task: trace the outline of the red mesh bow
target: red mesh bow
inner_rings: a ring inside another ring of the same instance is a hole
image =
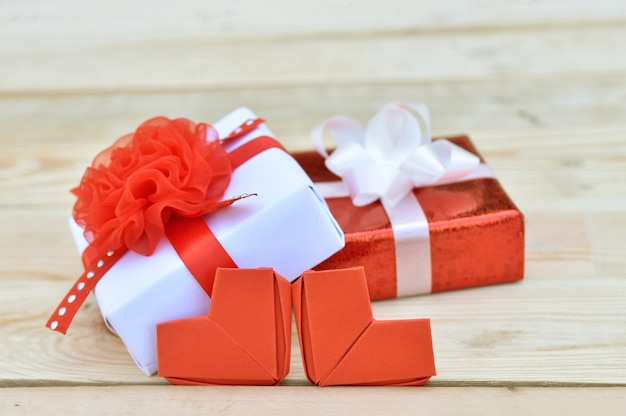
[[[164,227],[172,214],[185,217],[196,217],[213,211],[220,206],[220,201],[229,182],[232,169],[229,157],[219,143],[217,132],[205,123],[195,124],[189,120],[181,118],[172,120],[164,117],[157,117],[149,120],[140,125],[135,132],[119,139],[113,145],[97,155],[91,167],[87,168],[79,186],[72,191],[78,198],[74,206],[73,215],[78,224],[84,228],[87,241],[107,250],[116,250],[123,247],[144,255],[151,255],[164,233]]]
[[[75,283],[48,320],[46,327],[65,333],[73,318],[88,294],[111,266],[129,249],[143,255],[151,255],[164,235],[166,226],[172,215],[180,217],[200,217],[248,196],[247,195],[221,200],[230,180],[233,169],[231,158],[221,146],[217,132],[210,126],[203,123],[197,124],[182,118],[172,120],[158,116],[140,125],[135,132],[119,139],[113,145],[96,156],[91,167],[87,168],[79,186],[72,191],[78,198],[73,210],[74,219],[84,230],[85,237],[90,244],[82,255],[86,270]],[[239,133],[227,137],[232,139],[255,128],[264,120],[258,119],[239,129]]]

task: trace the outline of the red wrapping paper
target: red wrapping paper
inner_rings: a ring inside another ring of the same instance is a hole
[[[507,195],[497,179],[485,178],[449,184],[417,188],[413,191],[424,211],[429,224],[432,277],[432,292],[436,292],[522,280],[524,271],[524,222],[522,214]],[[364,265],[371,300],[397,297],[396,264],[393,234],[390,222],[380,202],[361,207],[355,207],[349,197],[326,198],[331,211],[344,231],[346,240],[345,248],[317,266],[314,270],[329,270]],[[315,151],[292,154],[315,183],[341,180],[325,168],[323,158]],[[457,136],[447,140],[481,157],[467,136]]]

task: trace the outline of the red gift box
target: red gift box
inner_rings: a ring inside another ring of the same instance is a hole
[[[314,270],[327,270],[357,266],[364,266],[367,278],[371,300],[465,288],[470,287],[517,281],[523,278],[524,264],[524,225],[523,216],[508,196],[497,179],[490,176],[453,183],[415,188],[413,192],[428,222],[428,246],[423,254],[418,250],[403,249],[401,254],[396,253],[397,247],[392,222],[380,201],[364,206],[355,206],[349,197],[327,197],[326,199],[332,213],[344,231],[346,240],[345,248],[317,266]],[[341,181],[326,168],[323,157],[313,151],[292,154],[315,183]],[[398,260],[424,264],[430,260],[430,277],[410,272],[401,277],[397,274]],[[447,139],[452,143],[480,157],[467,135]],[[401,229],[402,239],[408,239],[411,248],[411,224]],[[421,282],[414,286],[411,279],[416,279]],[[408,279],[408,289],[399,289],[405,284]],[[405,283],[399,285],[399,279],[404,279]]]

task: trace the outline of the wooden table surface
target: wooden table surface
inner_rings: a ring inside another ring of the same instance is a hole
[[[13,0],[0,3],[0,347],[0,415],[43,414],[302,414],[536,414],[620,414],[626,406],[626,2],[619,0],[487,0],[287,1],[175,2]],[[438,374],[425,388],[318,388],[305,381],[297,340],[294,336],[291,372],[281,387],[172,387],[159,377],[145,377],[132,362],[119,339],[105,329],[92,295],[65,337],[44,328],[45,320],[82,269],[67,226],[73,200],[68,190],[75,185],[95,154],[147,118],[160,115],[212,122],[236,107],[246,105],[268,120],[268,125],[291,151],[312,148],[307,134],[314,125],[333,114],[347,114],[364,123],[382,104],[394,100],[421,100],[430,106],[435,136],[468,132],[526,218],[526,279],[516,283],[373,303],[376,318],[431,317]]]

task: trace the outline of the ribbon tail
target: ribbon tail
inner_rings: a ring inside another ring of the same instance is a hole
[[[116,251],[110,251],[100,258],[93,261],[86,265],[85,271],[74,284],[54,311],[46,323],[46,327],[61,333],[65,334],[79,309],[87,298],[89,294],[104,275],[127,250],[125,249],[120,249]]]
[[[258,195],[255,193],[251,193],[249,194],[244,194],[230,198],[229,199],[220,201],[213,204],[205,210],[203,215],[215,212],[222,208],[227,207],[240,200]]]

